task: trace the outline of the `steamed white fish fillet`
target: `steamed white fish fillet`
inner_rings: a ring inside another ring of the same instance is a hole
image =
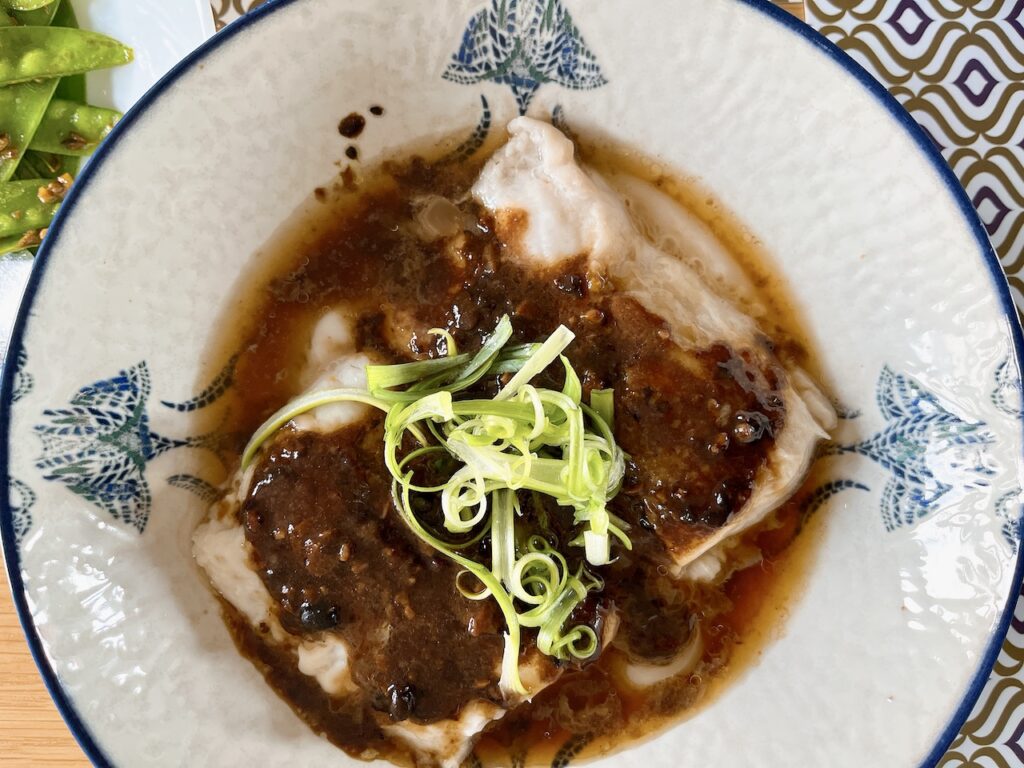
[[[209,519],[200,525],[193,534],[193,553],[197,563],[204,571],[214,589],[255,629],[266,628],[266,641],[291,647],[296,655],[296,663],[300,672],[315,678],[328,693],[336,695],[355,691],[348,662],[349,651],[345,643],[337,636],[327,636],[318,640],[300,640],[285,631],[276,616],[273,602],[252,561],[244,530],[235,514],[239,502],[229,495],[218,506]]]
[[[712,286],[737,285],[743,273],[698,222],[677,218],[684,215],[673,202],[641,188],[629,177],[605,179],[576,162],[574,145],[552,126],[522,117],[510,123],[511,141],[485,165],[472,193],[495,216],[498,237],[508,245],[506,252],[540,268],[553,267],[586,253],[590,272],[607,275],[645,308],[669,322],[673,340],[684,353],[722,343],[763,358],[771,355],[756,341],[760,333],[755,322]],[[230,492],[195,533],[194,554],[216,590],[254,626],[266,625],[271,641],[292,646],[297,669],[335,697],[359,694],[350,670],[350,648],[329,632],[311,640],[289,635],[276,619],[273,600],[257,574],[238,515],[253,473],[237,473]],[[793,492],[805,473],[816,443],[835,419],[829,404],[803,372],[791,369],[781,393],[785,403],[785,422],[745,504],[722,527],[693,546],[672,549],[675,574],[711,580],[720,572],[721,549],[741,531],[757,523]],[[485,701],[468,701],[457,717],[426,725],[405,721],[383,725],[390,736],[408,746],[424,764],[454,768],[466,757],[477,735],[519,701],[509,700],[505,708]],[[309,391],[344,387],[365,388],[367,357],[356,352],[351,319],[343,312],[332,312],[320,320],[311,337],[307,362],[301,378]],[[292,429],[327,434],[363,418],[367,406],[347,403],[324,408],[293,421]],[[667,665],[632,665],[629,678],[636,687],[647,687],[676,674],[683,674],[699,655],[699,638]],[[533,696],[559,677],[545,660],[528,659],[520,671]],[[610,643],[617,624],[612,616],[601,643]],[[635,203],[631,212],[622,201],[624,193]],[[685,251],[686,259],[676,258],[677,248]]]
[[[285,640],[285,633],[274,615],[272,600],[252,563],[244,529],[230,513],[229,509],[225,507],[226,517],[213,516],[198,527],[193,536],[193,553],[197,563],[204,571],[219,594],[237,610],[253,627],[268,626],[273,639],[278,642]]]
[[[658,187],[638,177],[624,173],[617,173],[602,177],[625,203],[632,223],[645,239],[659,249],[685,262],[718,293],[726,293],[752,316],[763,316],[766,310],[750,277],[706,224]]]
[[[316,642],[300,642],[285,631],[276,617],[273,600],[257,572],[243,528],[239,521],[239,511],[251,486],[255,465],[244,471],[240,470],[230,479],[224,497],[213,506],[208,517],[193,533],[193,555],[216,591],[255,627],[266,626],[273,642],[294,645],[299,671],[317,679],[328,693],[337,694],[354,689],[348,666],[348,649],[338,637],[328,636]],[[367,357],[355,353],[351,321],[340,312],[329,312],[314,327],[301,379],[311,382],[307,391],[345,387],[365,387]],[[364,416],[366,406],[342,402],[302,416],[293,423],[296,428],[327,433],[355,422]]]
[[[492,703],[483,701],[474,701],[466,705],[455,719],[428,724],[419,724],[406,721],[383,727],[385,733],[404,744],[420,758],[445,768],[459,768],[472,749],[477,735],[491,723],[503,717],[507,710]]]
[[[215,589],[256,628],[262,624],[268,626],[271,642],[293,646],[297,668],[301,673],[314,678],[329,695],[342,697],[359,694],[359,688],[353,680],[349,661],[350,651],[346,643],[336,635],[326,634],[316,640],[300,639],[289,635],[281,626],[274,613],[272,600],[251,561],[243,528],[231,514],[204,522],[194,534],[194,555]],[[411,749],[423,763],[448,768],[457,768],[472,749],[475,738],[487,725],[503,716],[507,710],[489,702],[476,701],[468,703],[455,718],[428,724],[406,721],[384,726],[384,731]],[[534,680],[544,679],[541,673],[524,668],[524,676],[531,675]]]
[[[510,140],[486,163],[471,193],[494,216],[497,236],[523,260],[538,268],[550,268],[584,253],[597,269],[631,248],[635,233],[624,205],[604,180],[577,164],[573,143],[550,124],[523,117],[509,122]],[[522,212],[527,215],[526,226],[522,226]]]
[[[288,633],[277,619],[272,598],[257,572],[243,528],[239,521],[239,511],[248,493],[256,466],[237,472],[229,482],[228,491],[193,534],[193,555],[216,591],[255,628],[267,627],[266,640],[293,648],[297,670],[315,679],[329,695],[342,697],[360,694],[351,672],[349,647],[341,638],[328,632],[316,639],[301,639]],[[413,751],[424,765],[458,768],[472,748],[476,736],[490,723],[504,716],[508,708],[480,700],[468,702],[456,717],[428,724],[406,721],[385,725],[382,729]],[[309,382],[307,391],[366,386],[367,356],[356,353],[350,319],[339,311],[326,314],[314,327],[301,380]],[[301,416],[291,423],[292,429],[326,434],[361,420],[367,412],[367,406],[344,403]],[[537,653],[521,666],[521,676],[535,694],[556,680],[559,674]]]
[[[290,647],[295,651],[298,671],[317,679],[327,693],[340,694],[355,690],[348,663],[349,649],[339,637],[327,635],[318,640],[301,640],[289,634],[282,626],[276,615],[273,600],[257,571],[238,513],[252,481],[254,466],[232,477],[224,497],[214,505],[207,518],[193,533],[193,556],[216,592],[256,629],[266,628],[267,641]]]
[[[758,341],[762,335],[755,321],[722,295],[701,274],[727,277],[732,268],[703,238],[696,248],[677,243],[690,257],[688,261],[666,253],[637,228],[623,199],[602,176],[578,163],[573,143],[550,124],[523,117],[509,123],[510,141],[488,161],[473,189],[473,196],[494,215],[497,234],[507,245],[507,254],[543,269],[586,255],[588,273],[610,277],[616,287],[669,324],[673,341],[684,355],[723,344],[769,366],[785,367]],[[680,541],[665,541],[676,574],[713,580],[721,569],[714,548],[759,522],[796,491],[807,471],[817,444],[834,425],[835,415],[827,400],[802,371],[789,369],[778,391],[785,405],[785,421],[744,505],[710,535]],[[648,215],[684,217],[686,213],[655,198],[638,198]],[[694,230],[689,222],[668,220],[653,230],[658,234],[672,233],[681,240]]]
[[[328,635],[316,641],[304,641],[297,647],[297,664],[299,671],[308,676],[316,678],[323,690],[332,695],[355,693],[358,689],[352,678],[349,658],[350,654],[347,644],[335,636]]]

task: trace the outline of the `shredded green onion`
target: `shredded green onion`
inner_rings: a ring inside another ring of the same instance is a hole
[[[397,365],[367,366],[368,390],[340,389],[305,394],[277,412],[255,434],[242,455],[242,468],[249,466],[262,445],[290,420],[323,405],[346,401],[362,403],[385,411],[383,459],[393,479],[393,500],[399,512],[416,536],[463,568],[456,587],[468,600],[495,599],[507,625],[500,686],[508,695],[529,696],[518,673],[522,628],[536,628],[538,650],[557,659],[589,659],[600,644],[594,629],[585,625],[569,626],[572,612],[603,584],[589,569],[609,564],[613,539],[631,549],[627,523],[608,512],[607,503],[620,491],[626,459],[613,436],[614,402],[612,390],[595,390],[585,405],[581,380],[563,353],[575,336],[563,325],[541,344],[509,345],[513,326],[506,316],[475,354],[458,353],[452,334],[437,328],[430,332],[444,339],[445,357]],[[542,499],[547,496],[572,515],[573,539],[566,544],[583,547],[584,561],[572,574],[565,554],[556,548]],[[413,462],[433,454],[449,456],[458,466],[445,482],[429,487],[414,483]],[[412,503],[412,494],[438,494],[444,530],[459,537],[460,544],[442,540],[418,518]],[[453,399],[486,377],[511,376],[493,399]],[[561,391],[537,387],[529,383],[559,360],[566,377]],[[534,495],[539,531],[521,523],[520,491]],[[489,534],[490,564],[480,563],[462,552]],[[465,574],[474,576],[479,585],[466,585]],[[410,451],[407,434],[417,446]]]
[[[614,391],[610,389],[604,389],[600,390],[592,390],[590,399],[592,408],[596,415],[600,417],[610,430],[614,430]]]
[[[372,396],[368,391],[354,389],[333,389],[308,393],[293,400],[274,414],[257,430],[243,452],[241,460],[242,469],[248,468],[261,445],[288,422],[305,413],[325,405],[341,402],[359,402],[387,411],[389,405]]]

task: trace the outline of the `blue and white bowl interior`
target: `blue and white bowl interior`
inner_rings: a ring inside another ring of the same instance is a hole
[[[739,216],[773,256],[799,305],[844,418],[824,462],[822,544],[781,631],[757,664],[700,715],[601,764],[655,768],[688,764],[713,766],[918,765],[941,754],[977,697],[1009,618],[1006,606],[1019,585],[1022,430],[1019,327],[995,258],[962,192],[906,116],[843,57],[765,3],[751,1],[503,0],[349,0],[278,0],[230,28],[163,81],[119,127],[71,194],[38,259],[4,374],[0,450],[5,553],[30,639],[61,707],[93,760],[102,765],[344,765],[349,758],[308,730],[237,653],[190,555],[190,534],[213,494],[210,432],[231,373],[208,356],[211,331],[229,312],[238,284],[280,224],[345,160],[337,118],[379,102],[388,110],[359,141],[366,163],[412,143],[462,129],[473,144],[521,112],[552,117],[633,146],[671,171],[697,178]]]

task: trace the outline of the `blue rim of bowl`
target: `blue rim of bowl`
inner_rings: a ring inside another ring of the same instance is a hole
[[[975,209],[961,184],[923,129],[887,90],[866,70],[832,42],[768,0],[734,0],[778,22],[855,78],[906,132],[929,161],[960,210],[979,247],[1006,316],[1015,351],[1018,375],[1024,355],[1024,338],[1006,276]],[[146,112],[147,108],[184,75],[216,49],[278,9],[292,4],[298,0],[271,0],[235,21],[186,56],[145,93],[113,130],[88,163],[60,209],[38,254],[21,304],[8,349],[9,360],[22,349],[25,326],[55,244],[80,195],[126,131]],[[9,494],[0,492],[0,537],[16,610],[33,657],[54,702],[83,751],[97,768],[114,768],[83,721],[48,660],[30,612],[20,570]],[[984,689],[1009,627],[1024,576],[1024,545],[1018,545],[1017,561],[1008,602],[965,695],[920,766],[926,768],[936,765],[957,735]],[[4,365],[0,393],[0,488],[8,488],[10,413],[15,365]]]

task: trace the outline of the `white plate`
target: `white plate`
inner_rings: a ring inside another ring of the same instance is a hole
[[[348,765],[342,754],[307,730],[237,654],[189,556],[189,534],[202,509],[201,421],[217,404],[201,354],[236,282],[282,219],[336,171],[346,146],[335,130],[339,116],[382,102],[388,112],[359,142],[370,161],[415,139],[481,122],[484,96],[496,130],[522,107],[612,135],[705,182],[773,252],[815,334],[821,363],[848,412],[827,465],[835,493],[822,511],[825,538],[805,592],[794,604],[782,638],[767,648],[759,665],[698,716],[603,763],[618,766],[735,766],[909,766],[934,763],[948,745],[980,692],[1009,621],[1008,601],[1017,594],[1022,451],[1020,331],[1001,270],[963,191],[921,132],[876,83],[832,47],[777,9],[759,1],[504,0],[519,21],[495,30],[498,1],[280,0],[238,22],[184,64],[117,127],[69,198],[42,251],[14,337],[22,364],[5,372],[0,417],[0,480],[11,478],[1,522],[18,605],[55,696],[91,757],[100,765]],[[477,53],[452,57],[468,39]]]
[[[130,66],[90,73],[87,79],[90,102],[126,111],[156,82],[177,63],[216,32],[208,0],[72,0],[81,28],[98,31],[118,39],[134,49],[135,59]]]
[[[74,0],[73,4],[80,26],[115,37],[135,49],[135,59],[130,66],[90,73],[87,78],[87,92],[90,103],[126,111],[158,80],[177,63],[214,33],[214,24],[207,0]],[[0,368],[2,366],[16,311],[31,268],[31,261],[0,257]]]

